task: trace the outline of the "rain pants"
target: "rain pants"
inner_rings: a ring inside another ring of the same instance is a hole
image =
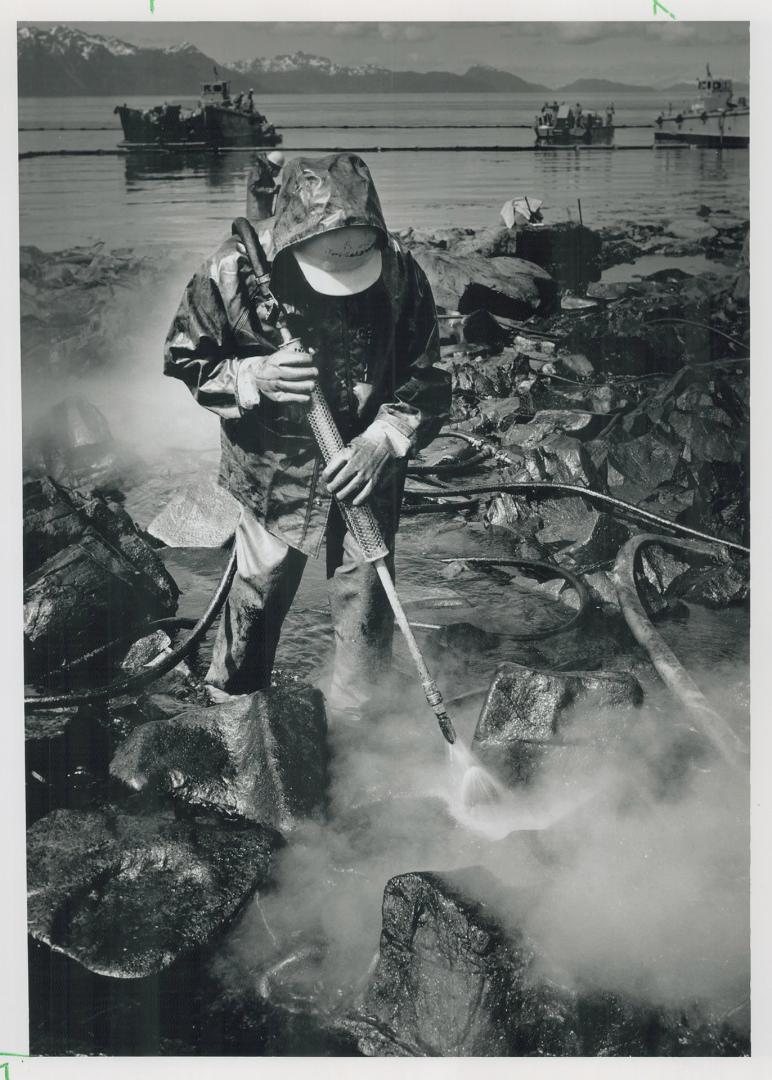
[[[317,554],[327,536],[327,572],[336,642],[334,669],[328,703],[334,711],[362,714],[371,706],[378,676],[388,668],[393,624],[376,575],[349,535],[320,475],[323,465],[301,403],[279,403],[263,397],[254,408],[244,408],[238,399],[237,372],[242,358],[274,352],[281,343],[277,333],[267,324],[252,266],[238,237],[230,236],[189,282],[166,340],[164,372],[185,382],[199,403],[221,416],[221,482],[244,507],[237,531],[237,573],[218,633],[208,682],[234,694],[267,687],[282,622],[294,597],[307,556]],[[388,437],[401,458],[384,475],[370,502],[392,553],[399,517],[406,458],[434,439],[448,415],[451,392],[449,375],[438,367],[439,337],[433,298],[425,274],[387,229],[370,172],[358,155],[346,153],[315,160],[299,158],[287,163],[271,229],[259,237],[272,262],[272,288],[287,309],[289,326],[307,348],[315,348],[320,385],[346,443],[369,427]],[[364,292],[348,297],[326,297],[311,291],[290,252],[292,245],[326,231],[349,225],[375,226],[383,238],[381,279]]]

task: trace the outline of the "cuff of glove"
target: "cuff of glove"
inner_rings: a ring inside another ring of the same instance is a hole
[[[387,442],[394,457],[401,458],[407,457],[412,447],[412,441],[395,426],[382,419],[376,419],[368,428],[366,434],[382,438]]]
[[[236,401],[241,414],[259,405],[261,394],[254,385],[254,381],[248,378],[249,372],[249,361],[245,360],[239,364],[236,371],[235,390]]]

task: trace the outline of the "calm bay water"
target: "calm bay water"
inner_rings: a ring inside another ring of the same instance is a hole
[[[547,221],[577,219],[579,198],[585,223],[597,226],[632,220],[655,221],[693,214],[702,203],[727,212],[727,222],[748,216],[748,151],[653,149],[651,128],[621,128],[616,135],[618,150],[531,152],[535,135],[529,126],[544,100],[541,95],[469,95],[273,95],[259,100],[259,106],[284,134],[283,148],[289,158],[303,151],[315,156],[343,146],[362,152],[372,171],[391,228],[497,225],[503,201],[522,193],[542,198]],[[253,151],[216,154],[180,153],[36,157],[19,161],[21,243],[54,250],[101,241],[112,247],[155,245],[205,254],[216,246],[244,207],[245,185]],[[21,99],[19,103],[19,151],[116,150],[122,136],[112,97]],[[279,661],[304,672],[319,661],[318,650],[309,646],[310,639],[329,641],[323,565],[312,559],[296,605],[287,621]],[[220,553],[168,552],[171,569],[183,589],[182,612],[198,615],[221,571]],[[172,308],[170,299],[161,313],[148,313],[148,344],[125,395],[142,396],[142,409],[155,419],[159,410],[160,345]],[[128,510],[145,526],[185,477],[166,461],[157,483],[150,472],[144,488],[129,494]],[[616,96],[616,124],[649,125],[667,102],[656,94]],[[438,569],[415,554],[422,546],[420,529],[413,545],[401,535],[400,579],[428,585],[444,583]],[[99,403],[116,430],[126,431],[115,395],[99,393],[98,380],[92,378],[80,389]],[[503,606],[518,626],[533,617],[526,600],[507,589]],[[216,423],[191,437],[191,447],[216,445]],[[182,393],[168,408],[200,412]],[[126,102],[140,109],[159,103],[156,97],[134,97]],[[582,107],[604,109],[607,100],[585,95]],[[493,608],[498,588],[485,594],[486,619]],[[141,444],[143,458],[152,460],[152,439]],[[150,369],[147,381],[137,377],[143,363]],[[456,555],[456,536],[443,552]],[[192,106],[194,97],[168,98]],[[431,621],[445,622],[441,612],[431,612]]]
[[[748,214],[748,152],[653,148],[651,128],[619,128],[616,150],[532,152],[533,130],[509,124],[529,125],[544,98],[531,95],[478,94],[470,95],[266,95],[258,105],[284,133],[284,148],[289,158],[302,151],[316,156],[338,147],[361,151],[372,169],[391,228],[497,225],[502,203],[520,193],[543,198],[547,220],[577,219],[579,198],[585,223],[599,226],[625,220],[654,221],[694,213],[701,203],[728,210],[738,220]],[[205,251],[217,244],[234,216],[243,212],[245,184],[253,153],[243,151],[219,154],[142,154],[30,158],[19,161],[21,240],[51,250],[102,239],[111,246],[158,243]],[[19,151],[115,149],[122,137],[112,97],[19,100]],[[616,96],[616,124],[650,124],[667,101],[654,93]],[[126,98],[128,104],[143,108],[159,102],[155,97]],[[585,95],[583,108],[604,108],[606,99]],[[194,97],[168,99],[192,106]],[[411,152],[412,146],[437,148]]]

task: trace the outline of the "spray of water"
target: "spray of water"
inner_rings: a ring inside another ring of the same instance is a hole
[[[462,771],[460,797],[463,805],[471,809],[500,802],[504,793],[503,787],[478,761],[472,752],[458,738],[450,749],[451,765]]]

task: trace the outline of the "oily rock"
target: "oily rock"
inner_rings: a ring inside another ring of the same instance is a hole
[[[634,676],[620,672],[536,670],[516,663],[506,663],[498,667],[479,717],[473,741],[473,748],[483,761],[508,783],[528,781],[539,768],[559,756],[561,768],[575,760],[581,762],[619,744],[630,721],[629,710],[643,701],[643,691]]]
[[[465,314],[482,309],[494,316],[516,319],[524,319],[538,312],[546,314],[553,310],[557,302],[557,284],[547,272],[524,259],[504,257],[488,258],[478,255],[459,256],[436,248],[424,248],[414,251],[417,261],[428,276],[437,307],[447,311],[458,311]]]
[[[35,939],[68,956],[95,973],[116,978],[142,978],[160,972],[182,956],[208,944],[228,924],[250,894],[269,879],[273,852],[281,842],[279,835],[266,826],[255,824],[232,825],[217,819],[186,822],[176,820],[171,812],[131,817],[108,806],[100,811],[57,810],[36,822],[27,832],[29,931]]]
[[[119,747],[110,765],[111,774],[135,791],[170,793],[176,803],[213,808],[252,821],[259,821],[287,830],[300,818],[324,815],[327,783],[326,718],[320,691],[298,684],[235,697],[219,706],[181,708],[176,714],[137,726]]]

